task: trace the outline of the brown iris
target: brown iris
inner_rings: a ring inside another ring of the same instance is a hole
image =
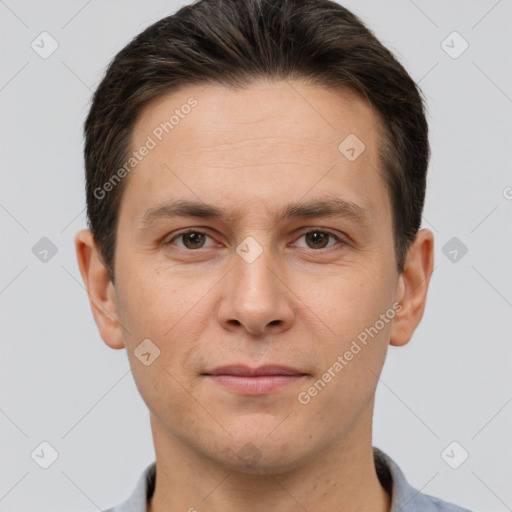
[[[181,235],[183,242],[186,247],[190,249],[194,249],[201,248],[206,236],[204,233],[196,232],[186,233]],[[190,244],[185,241],[189,240]]]
[[[312,242],[315,247],[312,248],[323,248],[327,245],[329,238],[330,234],[317,231],[311,231],[305,235],[307,241],[309,246],[309,242]],[[320,246],[316,245],[320,243]]]

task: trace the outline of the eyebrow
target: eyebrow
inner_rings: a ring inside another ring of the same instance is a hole
[[[311,200],[307,202],[291,203],[285,206],[276,216],[276,220],[324,217],[339,217],[351,219],[364,226],[368,224],[371,218],[368,210],[354,203],[338,197],[330,197],[326,199]],[[230,211],[226,208],[212,205],[199,201],[194,201],[182,199],[157,205],[148,209],[138,222],[141,229],[147,228],[160,219],[168,219],[178,217],[217,219],[228,223],[232,223],[241,216],[235,211]]]

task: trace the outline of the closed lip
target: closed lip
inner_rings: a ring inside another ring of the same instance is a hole
[[[225,365],[206,372],[203,375],[215,376],[226,375],[253,377],[260,376],[293,376],[306,375],[308,374],[300,370],[286,366],[280,365],[264,365],[254,368],[252,368],[246,365]]]

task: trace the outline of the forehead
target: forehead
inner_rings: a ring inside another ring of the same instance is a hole
[[[180,150],[198,150],[196,138],[200,138],[201,147],[208,147],[208,143],[223,143],[228,137],[232,143],[238,139],[248,141],[248,136],[267,135],[287,139],[290,144],[300,145],[303,138],[313,142],[321,141],[325,144],[333,144],[336,150],[340,137],[354,133],[371,146],[379,120],[378,114],[361,95],[349,88],[334,89],[295,81],[282,81],[272,82],[259,81],[240,89],[213,84],[189,87],[177,90],[150,101],[140,112],[134,127],[134,146],[150,133],[156,138],[173,139],[180,144]],[[191,124],[195,133],[183,133]],[[200,123],[193,122],[199,117]]]
[[[359,94],[349,89],[330,89],[294,81],[265,82],[261,81],[239,89],[216,85],[193,86],[171,92],[148,103],[140,113],[134,126],[131,150],[136,151],[151,140],[153,147],[130,175],[124,194],[139,207],[165,202],[165,195],[186,196],[197,199],[208,195],[209,202],[216,198],[223,203],[247,200],[247,206],[261,199],[270,206],[284,196],[298,200],[312,191],[332,194],[338,191],[348,200],[366,207],[383,208],[382,198],[376,197],[376,192],[387,195],[378,168],[379,116]],[[232,195],[236,184],[237,196]]]

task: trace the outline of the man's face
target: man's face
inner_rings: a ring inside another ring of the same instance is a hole
[[[319,456],[339,441],[347,444],[369,431],[375,389],[389,342],[399,284],[394,251],[390,198],[379,170],[377,147],[380,127],[375,112],[352,91],[336,91],[295,82],[258,83],[239,91],[217,86],[191,87],[158,99],[145,108],[135,124],[132,150],[147,144],[149,135],[156,144],[128,176],[120,207],[115,264],[117,312],[136,384],[151,413],[156,446],[171,442],[230,467],[244,467],[247,451],[264,470],[280,471]],[[186,201],[223,211],[228,217],[170,215],[176,201]],[[156,129],[192,96],[198,103],[167,133]],[[287,367],[289,371],[274,368],[274,377],[239,375],[269,365]],[[133,352],[146,339],[145,352],[161,355],[147,366]],[[335,200],[336,214],[327,215],[307,205]],[[343,355],[352,348],[353,357]]]

